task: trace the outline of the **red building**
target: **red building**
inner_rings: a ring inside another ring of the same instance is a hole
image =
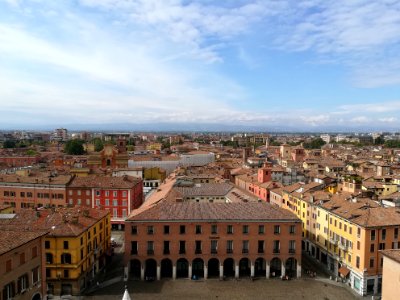
[[[32,156],[24,155],[12,155],[8,156],[0,156],[0,166],[9,167],[22,167],[31,166],[36,164],[39,163],[40,157],[39,155]]]
[[[283,276],[296,277],[301,276],[301,243],[302,235],[301,220],[292,214],[267,203],[191,203],[187,202],[173,203],[164,201],[143,207],[134,211],[125,224],[125,261],[130,277],[143,279],[148,278],[190,278],[194,276],[206,279],[210,277],[262,277],[266,278]]]
[[[123,228],[125,220],[129,215],[132,210],[138,208],[143,202],[143,181],[139,178],[125,175],[121,177],[101,177],[97,176],[79,177],[75,177],[71,183],[67,188],[67,201],[68,205],[80,205],[94,208],[99,207],[111,211],[111,223],[114,228]]]

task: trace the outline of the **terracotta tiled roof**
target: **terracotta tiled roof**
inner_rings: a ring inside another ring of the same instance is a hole
[[[132,188],[142,180],[139,177],[127,176],[118,177],[96,176],[78,177],[74,178],[69,186],[73,188],[86,187],[96,188],[111,189],[116,189],[121,188],[128,189]]]
[[[20,176],[13,174],[11,175],[0,175],[0,183],[4,184],[11,183],[17,184],[22,183],[31,184],[35,184],[58,185],[65,185],[69,183],[72,177],[71,175],[66,175],[52,176],[54,177],[48,176],[44,176],[43,174],[39,176]]]
[[[190,187],[174,187],[177,191],[181,193],[184,197],[199,196],[225,196],[233,187],[231,184],[227,183],[202,183],[200,184],[195,184],[194,186]]]
[[[400,263],[400,249],[387,249],[389,250],[384,250],[380,251],[382,255],[396,261],[396,262]]]
[[[181,203],[160,203],[140,212],[135,212],[129,217],[127,221],[148,221],[171,220],[180,220],[184,221],[195,220],[199,220],[203,221],[210,220],[219,220],[223,221],[228,220],[265,221],[276,221],[280,220],[301,222],[295,215],[288,211],[278,208],[267,203],[256,203],[252,202],[246,203],[207,203],[183,202]]]
[[[47,231],[28,231],[12,227],[4,226],[0,226],[1,233],[0,244],[0,255],[1,255],[18,247],[35,239],[47,234]]]

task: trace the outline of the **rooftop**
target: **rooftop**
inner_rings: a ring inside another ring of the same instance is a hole
[[[47,231],[28,231],[16,228],[9,228],[2,226],[1,228],[0,251],[0,255],[1,255],[18,247],[42,236],[47,234]]]

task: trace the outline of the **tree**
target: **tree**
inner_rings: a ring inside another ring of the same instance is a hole
[[[6,140],[5,142],[4,140],[3,147],[4,148],[15,148],[16,146],[16,142],[13,140]]]
[[[385,142],[385,146],[389,148],[400,148],[400,140],[389,140]]]
[[[311,141],[311,142],[304,143],[303,145],[305,149],[320,149],[323,145],[327,144],[320,138],[316,138],[312,140]]]
[[[377,145],[383,145],[385,142],[384,138],[382,136],[378,136],[374,141],[374,144]]]
[[[103,141],[99,138],[94,138],[92,141],[94,145],[94,151],[98,152],[102,150],[104,147]]]
[[[69,154],[70,155],[81,155],[85,153],[84,147],[83,146],[84,142],[83,140],[79,140],[75,139],[77,140],[71,140],[65,143],[64,149],[65,153]]]

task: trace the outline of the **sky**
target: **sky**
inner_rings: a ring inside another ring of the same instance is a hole
[[[321,131],[371,128],[378,130],[400,130],[400,0],[266,0],[262,1],[222,0],[185,1],[181,0],[0,0],[0,129],[25,128],[67,127],[76,124],[83,127],[93,124],[127,125],[146,124],[165,126],[176,123],[184,129],[189,124],[202,124],[232,126],[254,126],[268,130],[284,129]]]

